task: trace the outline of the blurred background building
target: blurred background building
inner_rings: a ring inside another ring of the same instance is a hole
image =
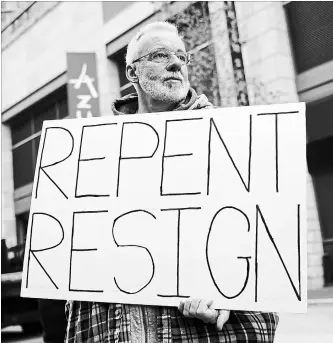
[[[189,69],[191,85],[200,93],[204,93],[218,107],[306,101],[307,105],[308,172],[307,187],[308,259],[308,289],[319,289],[333,284],[333,150],[332,146],[333,128],[333,2],[272,2],[194,2],[99,2],[42,2],[38,1],[10,2],[3,1],[1,5],[2,43],[2,238],[9,251],[9,271],[22,269],[20,262],[26,235],[36,157],[43,121],[47,119],[59,119],[69,116],[67,83],[68,69],[65,56],[69,52],[92,52],[96,54],[97,75],[99,91],[99,104],[101,115],[112,115],[110,108],[111,100],[135,90],[125,77],[125,63],[124,56],[128,42],[145,24],[158,20],[167,20],[176,24],[184,38],[188,50],[194,54],[194,60]]]

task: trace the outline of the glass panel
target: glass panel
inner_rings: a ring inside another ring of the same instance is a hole
[[[129,82],[126,76],[126,67],[125,56],[127,47],[125,47],[117,52],[116,54],[112,56],[112,58],[117,64],[119,76],[120,84],[120,86],[124,86],[125,85]]]
[[[322,139],[329,136],[333,136],[333,110],[332,112],[333,104],[333,98],[326,101],[312,105],[311,104],[307,106],[306,115],[306,122],[308,141],[311,142],[317,140]]]
[[[38,154],[38,150],[41,136],[40,135],[38,136],[32,140],[33,144],[33,154],[32,159],[33,175],[35,171],[35,167]]]
[[[291,1],[286,6],[286,10],[295,58],[296,70],[300,73],[319,65],[329,61],[333,59],[333,3],[330,1],[320,1],[316,2],[312,1],[303,1],[297,2]]]
[[[208,2],[194,2],[183,11],[176,14],[167,20],[177,26],[180,34],[183,38],[187,52],[201,45],[206,43],[212,39],[212,32],[208,6]],[[213,105],[220,106],[221,102],[219,90],[217,71],[215,59],[214,45],[212,44],[192,54],[193,56],[193,63],[188,66],[190,86],[195,89],[198,94],[205,94]]]
[[[21,118],[13,123],[11,128],[12,138],[12,144],[14,145],[32,135],[31,119],[30,114],[28,118],[27,117],[28,113],[27,115],[23,114],[23,112],[20,116]]]
[[[14,182],[14,188],[16,189],[29,183],[33,182],[33,178],[32,153],[33,155],[32,146],[32,141],[30,141],[14,149],[13,150],[13,160]]]
[[[62,119],[68,116],[68,106],[67,97],[65,97],[65,98],[59,101],[57,105],[58,107],[58,119]]]
[[[191,87],[195,89],[198,94],[205,94],[211,103],[216,106],[219,106],[221,102],[220,97],[217,72],[215,61],[214,52],[214,47],[211,45],[207,47],[196,52],[195,57],[195,62],[188,66],[189,74],[189,79]]]
[[[26,239],[28,223],[29,216],[29,212],[25,212],[25,213],[16,216],[18,240],[19,245],[25,243]],[[22,254],[21,257],[23,260],[24,246],[23,249],[21,250]]]
[[[132,93],[136,93],[136,91],[133,85],[129,86],[131,87],[124,89],[125,90],[121,91],[121,95],[122,97],[128,94]]]
[[[44,108],[43,108],[39,110],[37,109],[35,113],[34,122],[34,133],[38,132],[42,129],[42,125],[44,120],[52,120],[56,119],[56,105],[54,102],[51,106]]]
[[[183,11],[176,14],[167,20],[167,21],[172,23],[176,25],[180,34],[183,38],[187,52],[191,50],[202,44],[203,44],[212,39],[212,35],[210,19],[208,6],[208,2],[202,1],[204,2],[197,2],[193,3],[189,6]]]

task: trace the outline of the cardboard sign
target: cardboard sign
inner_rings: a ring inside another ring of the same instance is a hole
[[[181,299],[192,297],[214,300],[214,307],[224,309],[301,312],[306,310],[307,297],[306,252],[306,157],[305,104],[300,103],[277,105],[189,111],[50,121],[44,122],[36,168],[28,230],[21,295],[27,297],[174,306],[178,306]]]

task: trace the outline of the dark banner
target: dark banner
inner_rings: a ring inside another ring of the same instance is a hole
[[[69,117],[78,118],[84,118],[100,116],[99,101],[99,94],[97,78],[96,59],[95,53],[67,53],[67,67],[68,81],[67,85],[68,91]]]

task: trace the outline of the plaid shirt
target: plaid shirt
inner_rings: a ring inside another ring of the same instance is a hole
[[[202,343],[210,343],[217,342],[234,343],[238,342],[247,343],[252,343],[256,342],[260,343],[273,342],[278,320],[278,316],[273,313],[252,312],[238,311],[231,311],[229,319],[225,324],[222,331],[218,332],[213,324],[206,324],[198,319],[184,317],[176,307],[156,307],[157,313],[157,342],[162,343],[181,343],[185,342]],[[66,305],[66,315],[68,319],[68,324],[65,343],[94,343],[98,342],[109,343],[131,343],[130,316],[130,311],[131,305],[107,303],[70,301]]]

